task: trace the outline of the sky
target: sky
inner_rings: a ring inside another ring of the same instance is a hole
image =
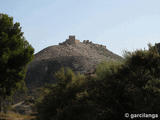
[[[69,35],[75,35],[77,39],[81,41],[85,40],[89,40],[95,43],[106,45],[107,49],[108,49],[117,54],[122,56],[125,50],[132,51],[138,49],[142,49],[147,48],[148,43],[154,44],[160,42],[160,0],[0,0],[0,13],[5,13],[14,18],[14,22],[19,22],[22,28],[22,30],[26,39],[34,48],[36,53],[45,48],[49,46],[56,45],[66,40]]]

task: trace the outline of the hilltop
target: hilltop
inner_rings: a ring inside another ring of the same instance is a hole
[[[35,54],[34,60],[29,64],[27,73],[26,78],[27,87],[40,86],[44,85],[44,83],[54,83],[54,73],[62,67],[70,67],[74,72],[87,73],[91,73],[95,71],[96,65],[103,61],[117,61],[122,60],[122,58],[108,50],[106,46],[93,43],[92,42],[88,40],[83,40],[85,41],[81,42],[74,37],[76,36],[69,36],[69,39],[67,39],[63,42],[58,45],[54,45],[46,48]]]

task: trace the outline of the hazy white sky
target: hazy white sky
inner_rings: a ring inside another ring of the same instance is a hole
[[[150,43],[154,44],[160,42],[160,0],[0,0],[0,12],[8,14],[14,17],[14,20],[20,22],[25,37],[35,49],[35,52],[37,52],[48,46],[55,45],[59,43],[64,41],[69,35],[76,35],[77,39],[82,40],[90,40],[93,42],[101,44],[106,45],[108,49],[122,56],[122,50],[128,50],[130,51],[141,48],[147,48],[147,44]]]

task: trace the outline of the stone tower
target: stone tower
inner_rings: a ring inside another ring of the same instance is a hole
[[[69,39],[67,40],[71,41],[75,41],[76,40],[74,35],[69,35]]]
[[[69,39],[66,39],[66,41],[62,43],[60,43],[60,45],[69,44],[69,45],[73,44],[77,44],[81,42],[80,41],[76,39],[77,38],[73,35],[69,35]]]

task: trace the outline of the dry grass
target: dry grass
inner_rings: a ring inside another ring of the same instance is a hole
[[[6,120],[31,120],[35,118],[34,116],[27,115],[23,115],[16,113],[10,112],[6,114],[0,113],[0,118]]]

